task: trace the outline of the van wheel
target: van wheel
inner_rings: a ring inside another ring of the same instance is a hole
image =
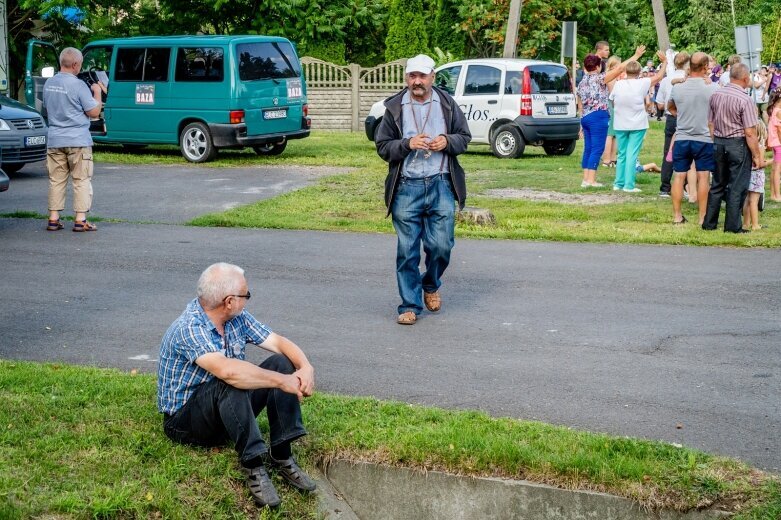
[[[525,143],[517,127],[511,124],[507,124],[498,128],[495,133],[491,142],[492,153],[499,158],[518,158],[523,154],[525,147]]]
[[[254,146],[253,145],[253,149],[258,155],[267,156],[279,155],[284,151],[287,145],[287,141],[286,139],[278,143],[267,143],[262,145]]]
[[[548,141],[543,144],[543,148],[547,155],[553,156],[560,155],[558,156],[570,155],[574,152],[576,145],[576,140],[561,140],[559,141]]]
[[[187,125],[182,131],[180,135],[180,146],[181,152],[185,159],[191,162],[198,163],[210,161],[216,157],[217,151],[213,144],[209,129],[205,124],[199,122],[195,122]]]

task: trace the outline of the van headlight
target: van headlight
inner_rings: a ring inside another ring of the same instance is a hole
[[[0,119],[0,131],[10,131],[11,129],[4,119]]]

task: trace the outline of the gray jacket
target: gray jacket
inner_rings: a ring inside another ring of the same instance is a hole
[[[375,143],[379,156],[389,163],[389,172],[385,182],[385,202],[389,214],[401,174],[404,160],[411,151],[408,138],[403,138],[403,131],[401,101],[404,94],[408,89],[406,88],[385,101],[386,112],[375,134]],[[432,87],[439,95],[445,120],[447,145],[443,152],[447,154],[451,181],[460,209],[464,207],[466,196],[465,172],[459,163],[456,156],[466,151],[471,136],[466,119],[461,109],[450,95],[437,87]]]

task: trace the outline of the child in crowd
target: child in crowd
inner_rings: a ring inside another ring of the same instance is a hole
[[[768,115],[768,134],[767,147],[773,151],[773,160],[771,172],[771,200],[781,203],[781,90],[774,90],[770,97],[767,111]]]
[[[758,221],[759,211],[759,204],[760,196],[765,192],[765,172],[763,167],[752,169],[748,192],[743,211],[743,229],[759,230],[761,227]],[[760,149],[764,150],[768,135],[767,129],[762,119],[759,119],[757,127],[757,136]]]

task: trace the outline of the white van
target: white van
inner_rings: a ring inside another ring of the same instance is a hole
[[[526,145],[541,145],[548,155],[569,155],[574,151],[581,121],[577,116],[576,100],[568,70],[564,65],[552,62],[520,59],[472,59],[448,63],[436,69],[435,85],[451,94],[464,112],[472,135],[472,144],[489,144],[495,156],[502,158],[516,158],[522,155]],[[385,112],[384,100],[373,105],[365,123],[366,136],[373,141],[376,129]]]

